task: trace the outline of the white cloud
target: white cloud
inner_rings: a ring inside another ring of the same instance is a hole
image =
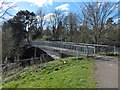
[[[10,19],[14,17],[15,16],[9,16],[5,18]]]
[[[120,19],[120,17],[115,19],[114,20],[118,22]]]
[[[63,14],[64,16],[68,16],[69,12],[64,12]]]
[[[64,4],[62,5],[58,6],[54,9],[59,10],[69,10],[69,4]]]
[[[55,16],[55,14],[54,13],[50,13],[46,15],[45,14],[44,19],[45,21],[49,21],[54,20]]]
[[[53,1],[54,0],[6,0],[9,2],[27,2],[37,5],[38,7],[42,7],[44,5],[52,5]]]
[[[103,4],[105,3],[101,2],[98,2],[97,7],[98,8]]]
[[[44,16],[44,20],[50,22],[48,21],[53,21],[56,17],[55,13],[48,13],[48,14]],[[60,14],[59,17],[62,17],[62,15],[66,16],[70,13],[68,12],[64,12]],[[39,16],[35,17],[39,19],[40,17]]]
[[[14,10],[19,11],[20,9],[18,5],[17,7],[17,2],[28,2],[32,4],[30,6],[32,7],[34,5],[38,5],[36,6],[41,7],[45,5],[52,5],[53,1],[51,0],[0,0],[0,16],[2,16],[5,10],[9,8],[10,7],[12,7]],[[6,3],[3,3],[4,2]]]
[[[40,15],[39,17],[37,14],[36,19],[40,19]]]

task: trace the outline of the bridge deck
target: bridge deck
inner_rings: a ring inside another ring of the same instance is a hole
[[[61,51],[74,55],[79,55],[90,56],[94,56],[95,54],[95,47],[92,46],[78,45],[73,44],[64,42],[55,42],[51,41],[53,42],[49,41],[40,41],[38,42],[32,42],[31,44],[34,46],[40,47],[46,49],[44,48],[48,49]]]
[[[84,56],[94,56],[94,54],[92,52],[91,54],[87,52],[84,52],[73,49],[60,48],[60,47],[47,46],[39,45],[41,46],[35,45],[33,46],[38,47],[42,49],[47,50],[47,49],[52,51],[53,50],[54,51],[66,53],[70,55],[77,56],[81,55]]]

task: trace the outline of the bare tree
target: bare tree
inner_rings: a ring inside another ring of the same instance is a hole
[[[68,32],[69,36],[69,41],[74,41],[77,35],[78,27],[78,25],[81,23],[79,22],[80,20],[79,16],[75,13],[70,13],[65,17],[64,21],[64,25]]]
[[[52,39],[55,40],[59,40],[61,36],[61,34],[62,34],[64,33],[59,33],[63,30],[62,27],[62,22],[64,17],[64,13],[63,15],[62,12],[60,10],[56,10],[53,12],[53,16],[51,17],[50,18],[50,24],[52,27]]]
[[[60,10],[56,10],[53,12],[55,15],[54,23],[55,27],[57,27],[59,22],[62,21],[63,17],[63,15],[61,11]]]
[[[39,31],[41,34],[42,37],[43,26],[44,28],[45,22],[44,18],[45,14],[45,11],[44,13],[43,8],[39,8],[37,12],[37,19],[38,23],[37,24],[38,30],[41,30]]]
[[[78,42],[83,43],[93,43],[91,39],[92,39],[90,33],[89,29],[86,25],[82,24],[79,26],[79,33],[78,34],[80,35],[77,35],[78,41]]]
[[[98,44],[101,43],[101,38],[104,33],[103,30],[105,30],[106,26],[106,22],[107,20],[110,16],[111,14],[114,18],[117,14],[114,12],[118,7],[118,4],[110,2],[103,2],[105,3],[99,2],[100,3],[96,2],[91,2],[93,3],[86,4],[82,11],[84,19],[84,24],[86,24],[89,28],[91,30],[91,34],[93,39],[93,42]]]
[[[15,3],[5,2],[5,0],[1,0],[3,1],[0,1],[0,19],[2,19],[6,20],[5,15],[13,16],[9,13],[9,10],[14,9],[12,8],[18,7],[13,4]]]

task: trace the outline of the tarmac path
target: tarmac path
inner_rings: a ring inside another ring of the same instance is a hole
[[[97,56],[95,59],[95,68],[96,66],[95,73],[95,77],[98,83],[97,86],[97,88],[118,88],[118,58],[116,57],[102,56]]]

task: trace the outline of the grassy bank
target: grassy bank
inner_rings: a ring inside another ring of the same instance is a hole
[[[24,68],[23,70],[17,71],[17,78],[13,78],[11,81],[4,83],[3,87],[6,88],[95,88],[96,86],[96,82],[93,75],[94,71],[94,65],[93,60],[89,58],[85,59],[78,58],[74,57],[68,57],[70,58],[66,58],[49,62],[41,65],[36,65]]]

